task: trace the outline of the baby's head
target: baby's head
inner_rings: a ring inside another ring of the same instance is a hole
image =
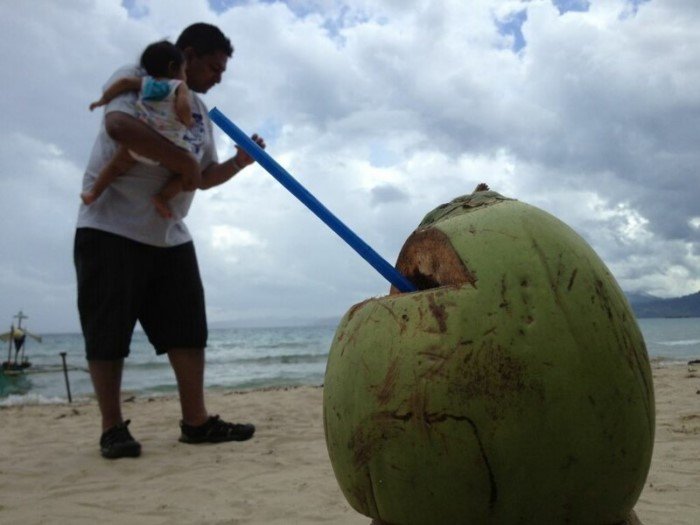
[[[141,65],[150,76],[157,78],[175,78],[185,80],[185,57],[178,47],[166,40],[149,44],[142,54],[141,59]]]

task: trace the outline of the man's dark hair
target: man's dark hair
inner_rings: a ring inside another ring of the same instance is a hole
[[[233,53],[233,47],[227,37],[223,34],[219,28],[213,25],[205,23],[196,23],[185,28],[177,40],[176,46],[183,51],[190,46],[198,56],[215,53],[220,51],[226,53],[229,58]]]
[[[185,59],[184,55],[180,49],[170,42],[163,40],[149,45],[143,52],[140,61],[141,65],[150,76],[158,78],[171,77],[181,66]]]

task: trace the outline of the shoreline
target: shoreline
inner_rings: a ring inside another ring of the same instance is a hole
[[[73,405],[68,404],[65,390],[59,395],[48,397],[37,393],[30,387],[26,392],[19,394],[11,394],[0,396],[0,409],[16,406],[59,406],[63,405],[74,406],[95,401],[94,393],[90,392],[73,393]],[[265,386],[226,386],[218,385],[205,387],[208,393],[215,394],[246,393],[270,390],[290,390],[303,387],[322,388],[323,383],[291,384],[282,382],[278,384],[272,384]],[[143,399],[168,397],[177,398],[177,387],[174,383],[162,389],[141,390],[124,388],[122,392],[122,398],[129,400],[133,398]],[[700,354],[697,359],[693,357],[689,362],[688,358],[672,358],[661,356],[649,358],[652,369],[658,368],[679,367],[689,366],[700,367]],[[56,379],[62,386],[64,381],[62,375]]]
[[[345,525],[369,525],[371,520],[349,507],[336,482],[326,451],[323,429],[321,386],[291,386],[240,390],[209,389],[207,395],[210,412],[238,421],[253,421],[258,428],[256,436],[249,442],[194,446],[178,443],[179,406],[175,395],[149,396],[125,395],[124,417],[132,420],[131,431],[144,447],[141,459],[104,460],[98,453],[98,409],[93,398],[70,404],[0,406],[0,457],[0,521],[10,523],[121,523],[130,521],[141,524],[187,523],[286,524],[326,523]],[[695,525],[700,521],[700,502],[695,501],[700,490],[700,366],[653,364],[657,419],[654,451],[650,473],[635,510],[643,524]]]

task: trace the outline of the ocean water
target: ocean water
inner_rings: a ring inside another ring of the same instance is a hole
[[[210,331],[205,380],[207,388],[238,389],[322,384],[328,352],[335,332],[335,326],[317,327],[263,328],[214,329]],[[71,392],[74,400],[92,395],[92,389],[83,354],[83,343],[81,334],[44,335],[42,345],[30,340],[27,347],[27,353],[32,363],[32,373],[18,380],[0,383],[0,405],[66,402],[67,394],[60,353],[65,351]],[[700,318],[676,319],[640,319],[639,324],[644,336],[650,358],[659,363],[686,362],[700,358]],[[126,361],[122,387],[126,395],[149,395],[170,394],[176,391],[175,379],[166,357],[156,357],[144,334],[137,332],[133,337],[131,355]],[[0,353],[3,362],[8,355]]]
[[[322,384],[328,352],[335,332],[335,326],[316,327],[210,329],[206,358],[205,385],[209,388],[242,389],[300,385],[317,385]],[[29,374],[20,381],[13,379],[11,383],[0,384],[0,406],[9,404],[65,402],[67,394],[60,353],[65,351],[70,388],[73,399],[92,395],[92,387],[86,367],[82,334],[45,334],[41,344],[28,339],[26,352],[32,364]],[[122,386],[125,395],[147,395],[170,394],[176,392],[175,378],[166,356],[156,356],[143,332],[136,332],[132,340],[130,355],[125,362]],[[0,353],[3,361],[7,359],[7,347]]]

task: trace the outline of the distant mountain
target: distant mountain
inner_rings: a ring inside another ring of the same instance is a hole
[[[626,295],[629,301],[633,306],[638,305],[642,305],[662,300],[662,299],[648,294],[642,293],[627,293]]]
[[[637,317],[642,318],[659,318],[682,317],[700,317],[700,291],[693,294],[671,299],[661,299],[645,294],[628,294],[628,298]]]
[[[635,313],[638,318],[700,317],[700,292],[677,298],[663,299],[647,294],[628,293],[626,295]],[[252,318],[224,321],[213,321],[208,326],[213,329],[242,328],[310,327],[337,327],[341,319],[342,315],[323,317],[286,317]]]

